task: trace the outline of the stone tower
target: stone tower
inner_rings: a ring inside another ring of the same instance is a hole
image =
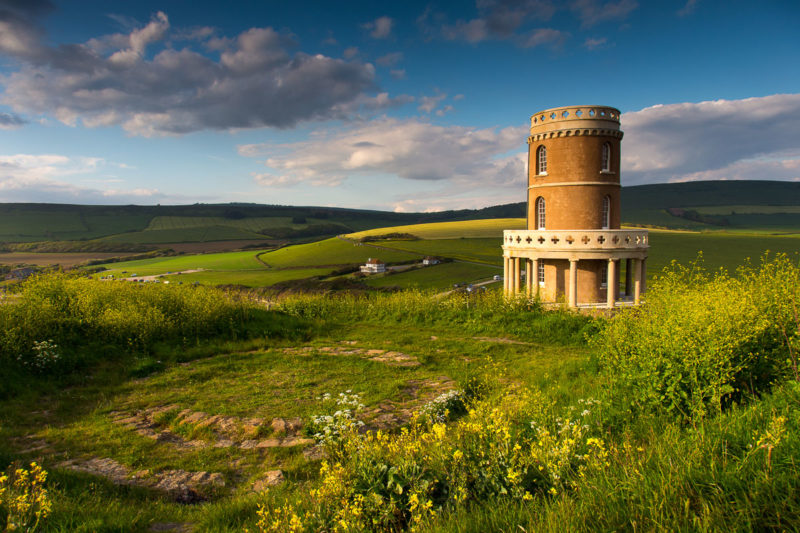
[[[527,229],[504,231],[505,294],[519,293],[524,289],[529,297],[536,295],[544,301],[557,301],[564,297],[570,306],[604,304],[613,308],[620,299],[638,304],[643,287],[648,246],[648,232],[644,230],[620,230],[620,150],[623,133],[620,129],[620,112],[615,108],[599,106],[571,106],[545,110],[532,116],[529,136]],[[622,259],[626,261],[625,294],[619,292],[619,274]],[[525,271],[524,288],[521,273]]]

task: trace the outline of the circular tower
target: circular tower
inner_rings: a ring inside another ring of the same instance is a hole
[[[619,289],[620,260],[626,259],[626,281],[624,298],[638,302],[647,250],[647,231],[624,231],[620,229],[620,150],[623,133],[620,129],[620,112],[616,108],[600,106],[570,106],[545,110],[532,115],[529,140],[529,157],[527,231],[505,231],[503,245],[506,267],[506,292],[519,292],[521,287],[521,271],[524,265],[528,294],[535,292],[545,301],[556,301],[564,297],[571,306],[603,302],[612,307],[621,296]]]

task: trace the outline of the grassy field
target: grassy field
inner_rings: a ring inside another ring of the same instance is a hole
[[[521,229],[525,227],[525,219],[506,219],[492,219],[407,225],[388,228],[380,228],[349,234],[347,238],[358,239],[369,236],[377,236],[392,233],[408,233],[423,239],[481,238],[501,237],[504,229]]]
[[[326,265],[340,265],[364,263],[370,257],[378,258],[388,263],[409,261],[419,259],[419,255],[395,250],[382,250],[336,238],[332,238],[317,242],[291,246],[260,254],[259,259],[272,268],[289,268]]]
[[[240,284],[250,286],[265,286],[282,281],[326,274],[341,266],[361,264],[371,257],[376,257],[388,263],[413,261],[428,255],[494,266],[502,266],[501,241],[499,237],[451,238],[460,231],[467,235],[495,232],[507,223],[491,220],[405,226],[404,232],[422,235],[435,235],[431,239],[384,241],[360,244],[336,238],[305,244],[289,246],[271,251],[252,251],[156,258],[108,265],[109,273],[119,275],[123,270],[141,275],[151,275],[184,270],[202,269],[207,272],[192,274],[183,279],[212,284]],[[702,251],[705,267],[715,270],[719,268],[734,269],[749,257],[755,263],[765,252],[795,254],[800,248],[800,238],[793,236],[712,232],[685,232],[650,230],[651,246],[648,259],[648,275],[656,275],[673,260],[686,264],[694,260]],[[432,270],[422,269],[371,280],[367,284],[377,287],[390,286],[448,287],[457,282],[469,282],[489,274],[485,268],[452,263]],[[374,230],[380,235],[397,228]],[[296,270],[290,274],[277,272],[285,269]],[[517,226],[521,219],[514,219],[509,224]]]
[[[353,297],[301,296],[285,299],[275,311],[249,309],[229,334],[222,319],[216,336],[194,339],[179,331],[142,351],[125,348],[125,333],[97,342],[84,336],[74,337],[71,356],[84,364],[57,372],[15,374],[14,394],[0,398],[0,469],[17,460],[44,465],[52,510],[40,530],[62,532],[191,530],[196,531],[288,531],[293,514],[307,531],[361,530],[450,532],[683,530],[792,531],[800,526],[797,413],[800,408],[800,388],[790,381],[771,381],[761,393],[687,423],[678,413],[657,413],[614,402],[613,376],[597,365],[604,345],[585,343],[602,332],[604,320],[540,309],[493,295],[444,297],[411,292]],[[674,329],[636,327],[648,316],[631,313],[618,338],[662,336],[658,344],[640,343],[652,350],[668,345],[686,356],[680,341],[708,351],[731,323],[745,333],[752,328],[732,292],[728,313],[709,330],[673,337]],[[171,315],[190,303],[196,313],[228,296],[201,288],[108,284],[103,290],[124,290],[115,306],[147,316],[148,308],[134,305],[146,294]],[[354,431],[324,448],[325,460],[309,438],[318,427],[314,417],[343,410],[324,395],[358,394],[357,417],[381,434]],[[56,317],[65,329],[107,318],[107,296],[88,292],[63,307],[65,314],[81,308],[90,315]],[[410,412],[444,405],[441,394],[450,391],[449,398],[468,398],[469,411],[455,402],[441,418],[414,423]],[[700,320],[714,300],[691,292],[682,296]],[[280,469],[282,483],[269,489],[262,482]],[[165,481],[177,478],[192,489],[170,490]],[[375,499],[355,512],[337,516],[345,508]],[[675,357],[666,368],[699,360]],[[769,315],[758,326],[780,330]],[[69,344],[70,332],[60,331],[57,343]],[[661,387],[658,375],[642,385]],[[44,309],[34,297],[31,312]],[[10,357],[3,337],[1,356]],[[357,526],[364,515],[372,526]],[[163,291],[175,298],[154,298]],[[774,309],[769,298],[760,305]],[[43,296],[55,289],[45,284]]]
[[[108,264],[105,273],[119,276],[124,270],[130,274],[135,273],[139,275],[150,275],[196,269],[229,271],[234,270],[260,270],[266,268],[256,257],[261,251],[244,251],[242,252],[230,252],[210,254],[187,255],[149,259]]]
[[[501,268],[485,265],[478,265],[471,263],[454,262],[440,264],[378,277],[369,277],[365,283],[372,287],[391,287],[427,289],[449,289],[453,287],[454,282],[469,282],[484,281],[490,279],[497,274],[502,274]]]

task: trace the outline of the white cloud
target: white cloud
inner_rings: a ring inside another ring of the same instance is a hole
[[[114,183],[121,181],[116,179],[88,179],[84,176],[95,176],[107,163],[102,158],[86,157],[69,157],[57,154],[16,154],[12,155],[0,155],[0,201],[11,202],[92,203],[127,203],[147,201],[153,203],[167,198],[156,189],[135,188],[131,189],[99,189],[80,186],[70,183],[70,179],[83,182]]]
[[[371,64],[334,58],[319,54],[290,53],[291,38],[270,28],[252,28],[232,38],[215,37],[209,28],[196,29],[183,48],[172,47],[170,38],[188,39],[186,30],[172,30],[166,13],[158,12],[149,23],[128,33],[103,36],[78,44],[47,46],[43,31],[35,23],[36,16],[26,11],[10,15],[0,10],[0,52],[22,61],[18,69],[0,78],[3,86],[2,102],[16,112],[51,115],[67,125],[103,126],[122,125],[130,134],[146,136],[181,134],[205,129],[220,130],[267,127],[288,128],[302,121],[351,118],[340,113],[376,90],[375,69]],[[201,46],[219,54],[218,60],[193,50],[192,46]]]
[[[439,126],[413,119],[404,120],[381,118],[344,130],[318,131],[307,141],[283,145],[243,145],[238,148],[241,155],[252,157],[268,156],[265,163],[271,170],[253,177],[261,185],[283,187],[301,183],[316,185],[337,185],[351,176],[369,176],[378,179],[388,176],[409,180],[448,183],[438,196],[443,201],[448,197],[459,197],[484,188],[497,195],[497,188],[521,189],[525,182],[525,164],[524,145],[527,128],[521,127],[478,129],[460,126]],[[515,189],[506,201],[517,201],[521,193]],[[413,199],[413,194],[404,192],[403,199]],[[425,201],[433,202],[430,196]]]
[[[781,94],[738,100],[722,100],[654,106],[622,115],[622,128],[625,133],[622,150],[624,182],[629,185],[645,183],[707,179],[794,179],[797,175],[796,161],[800,154],[800,141],[797,136],[797,125],[800,120],[800,94]]]
[[[376,39],[387,39],[391,34],[394,22],[393,19],[387,16],[382,16],[373,21],[362,24],[362,28],[370,31],[370,36]]]
[[[393,52],[380,57],[375,60],[376,63],[381,66],[394,66],[403,59],[403,52]]]
[[[447,94],[440,93],[433,96],[424,96],[419,99],[420,103],[418,106],[418,110],[429,114],[435,110],[443,100],[447,98]]]

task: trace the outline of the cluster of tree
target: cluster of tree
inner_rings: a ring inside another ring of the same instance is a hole
[[[330,223],[322,224],[311,224],[303,228],[283,227],[269,228],[261,229],[258,233],[277,239],[290,239],[308,237],[314,237],[328,235],[336,235],[346,233],[351,233],[353,229],[342,224]]]

